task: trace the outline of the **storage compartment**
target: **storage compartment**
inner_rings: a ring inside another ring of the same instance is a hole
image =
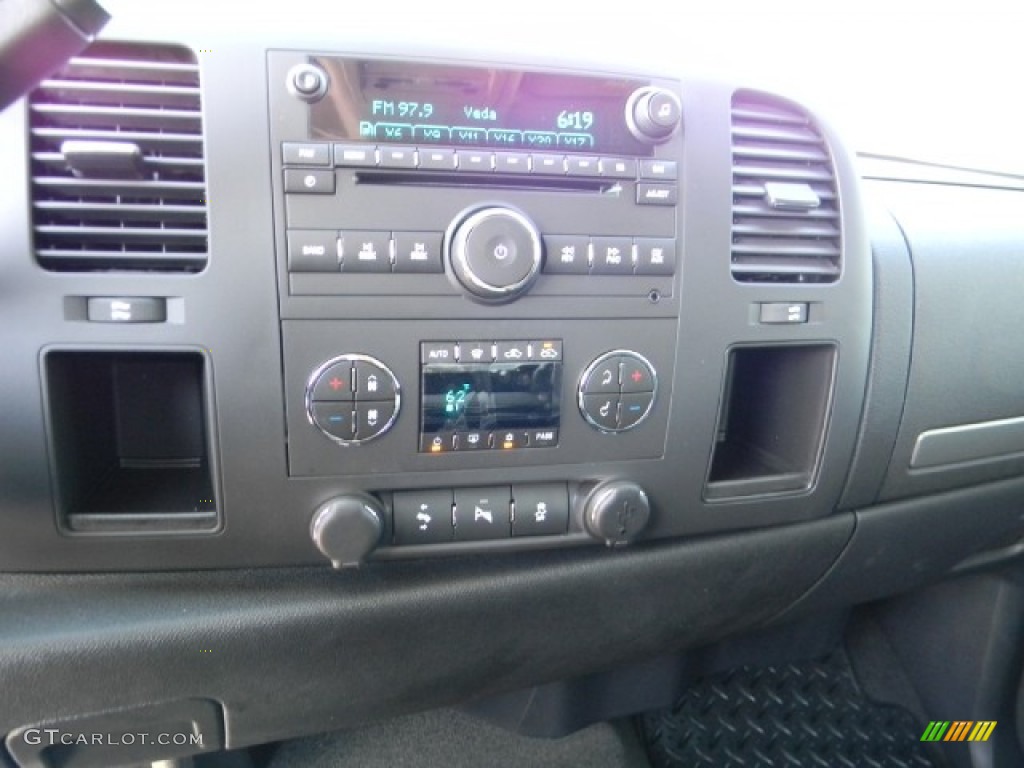
[[[219,522],[210,442],[210,397],[204,356],[197,352],[50,351],[45,359],[51,443],[55,469],[59,521],[63,529],[79,532],[173,532],[217,529]]]
[[[836,349],[830,344],[760,347],[737,347],[731,351],[711,465],[704,495],[707,500],[713,500],[807,490],[813,483],[825,434],[834,374]]]

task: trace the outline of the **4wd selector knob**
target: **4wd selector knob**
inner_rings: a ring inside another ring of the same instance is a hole
[[[458,217],[449,228],[446,238],[446,250],[452,272],[460,285],[474,297],[489,302],[510,301],[525,292],[539,273],[542,263],[542,244],[538,229],[526,215],[509,207],[493,206],[478,209]]]
[[[680,125],[682,115],[680,102],[677,96],[665,88],[651,86],[638,89],[630,97],[626,105],[626,119],[629,129],[637,138],[646,143],[657,143],[664,142],[674,134]]]

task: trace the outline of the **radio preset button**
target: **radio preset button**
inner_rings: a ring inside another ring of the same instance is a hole
[[[319,428],[330,435],[343,441],[351,441],[356,438],[353,403],[344,401],[340,402],[321,401],[312,403],[312,413],[313,419]]]
[[[550,274],[589,274],[589,238],[585,236],[561,235],[550,235],[543,238],[545,246],[545,256],[544,272]]]
[[[443,264],[441,256],[442,234],[438,232],[394,232],[395,254],[394,269],[395,273],[443,273]]]
[[[601,158],[599,164],[600,174],[605,177],[634,179],[636,176],[637,168],[635,159],[617,158]]]
[[[620,401],[620,396],[616,394],[584,394],[581,399],[582,411],[590,423],[600,429],[608,431],[616,431],[618,427],[618,416]]]
[[[565,162],[565,166],[567,175],[572,176],[596,176],[600,175],[599,161],[597,157],[585,156],[567,155]]]
[[[283,142],[282,151],[283,162],[288,165],[330,166],[330,145],[325,143],[311,143]]]
[[[530,172],[530,164],[528,154],[509,152],[496,152],[494,156],[494,170],[499,173],[526,174]]]
[[[511,532],[511,489],[508,485],[484,488],[458,489],[454,490],[454,506],[455,539],[460,541],[497,539],[509,537]]]
[[[340,268],[337,237],[336,232],[324,230],[287,230],[288,254],[288,267],[291,272],[337,272]]]
[[[565,162],[565,156],[553,154],[532,154],[532,172],[535,174],[558,175],[563,175],[566,173]]]
[[[333,170],[293,169],[284,170],[285,178],[285,193],[316,194],[333,194],[335,190],[335,176]]]
[[[636,192],[636,203],[642,205],[648,205],[671,206],[676,204],[677,200],[677,187],[673,184],[664,184],[647,182],[637,183]]]
[[[448,171],[457,169],[457,156],[455,151],[450,149],[443,149],[421,148],[419,151],[419,168],[426,170],[446,170]]]
[[[636,255],[636,261],[635,274],[640,275],[671,275],[675,273],[676,257],[676,241],[672,238],[643,238],[639,237],[635,239]]]
[[[633,274],[633,244],[631,238],[609,237],[595,237],[591,239],[592,259],[591,274]]]
[[[568,488],[565,483],[550,483],[523,486],[513,485],[512,490],[514,508],[513,527],[513,536],[556,535],[567,533],[569,518],[569,503]]]
[[[354,399],[352,362],[345,361],[330,366],[319,375],[312,389],[311,397],[312,401],[350,401]]]
[[[373,167],[377,165],[377,155],[376,146],[358,145],[334,144],[334,151],[335,165],[347,167]]]
[[[451,541],[454,535],[452,523],[453,495],[452,490],[431,490],[427,491],[397,492],[393,494],[393,514],[394,544],[401,545],[430,544]]]
[[[458,158],[458,170],[465,172],[481,172],[490,173],[493,169],[493,155],[489,152],[466,150],[459,150],[457,154]]]
[[[356,231],[346,231],[341,233],[341,272],[391,272],[390,243],[390,232]]]
[[[417,167],[417,153],[415,147],[394,147],[386,146],[380,148],[380,166],[390,168],[413,168]]]

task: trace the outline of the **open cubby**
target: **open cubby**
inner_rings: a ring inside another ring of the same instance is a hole
[[[198,352],[82,351],[50,351],[45,358],[48,405],[60,523],[65,530],[83,532],[175,532],[216,529],[219,521],[211,460],[208,400],[204,356]]]
[[[832,344],[736,347],[730,352],[727,376],[705,496],[709,500],[745,497],[806,490],[813,483],[824,438],[831,395],[836,350]]]

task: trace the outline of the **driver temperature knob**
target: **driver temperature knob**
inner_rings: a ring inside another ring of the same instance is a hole
[[[314,542],[319,550],[331,560],[333,567],[338,568],[358,565],[375,549],[381,538],[385,513],[382,504],[372,496],[361,494],[351,494],[330,499],[318,507],[312,519],[310,530]]]
[[[460,286],[475,298],[492,303],[512,300],[527,291],[541,269],[542,251],[541,237],[535,224],[524,214],[510,207],[494,206],[474,210],[457,218],[449,229],[446,239],[446,249],[451,269]]]
[[[622,546],[631,542],[648,524],[650,513],[650,507],[647,495],[641,487],[635,483],[627,481],[612,481],[598,486],[587,497],[584,508],[584,521],[587,531],[596,538],[604,541],[609,547]]]

